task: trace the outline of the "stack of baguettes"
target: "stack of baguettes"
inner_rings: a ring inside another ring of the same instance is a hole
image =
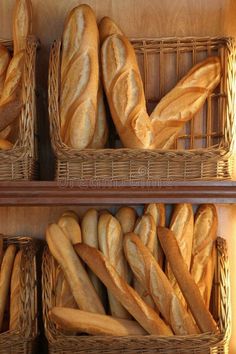
[[[66,21],[62,38],[60,88],[60,130],[62,141],[67,145],[75,149],[94,148],[101,148],[105,146],[108,134],[105,109],[103,104],[102,83],[104,88],[111,115],[118,134],[124,147],[143,149],[167,149],[172,147],[175,139],[186,122],[193,118],[219,83],[221,76],[221,66],[219,57],[210,57],[195,65],[157,105],[149,117],[147,112],[143,85],[138,65],[133,47],[121,29],[108,17],[104,17],[97,28],[95,15],[89,5],[80,5],[71,11]]]
[[[6,249],[4,249],[3,244],[3,238],[0,234],[0,333],[9,330],[19,330],[19,311],[21,298],[20,289],[20,274],[21,270],[22,250],[19,250],[15,244],[8,245]],[[5,315],[9,312],[9,318]]]
[[[0,45],[0,149],[7,150],[11,148],[18,138],[19,130],[19,118],[23,104],[22,89],[22,85],[25,53],[27,41],[27,36],[31,34],[32,26],[32,7],[31,0],[15,0],[15,3],[13,15],[13,53],[12,57],[6,46]]]
[[[49,249],[55,260],[55,267],[53,289],[55,300],[50,311],[50,319],[65,333],[82,333],[120,336],[153,334],[169,336],[174,335],[188,335],[208,332],[217,333],[218,327],[210,312],[209,308],[216,256],[217,213],[214,205],[208,204],[200,206],[194,218],[192,206],[188,204],[175,205],[169,228],[165,228],[165,208],[163,204],[149,204],[144,209],[142,215],[138,217],[135,209],[131,207],[121,207],[114,216],[107,210],[89,209],[84,215],[80,223],[76,214],[71,211],[64,212],[57,224],[50,224],[46,231],[46,239]]]

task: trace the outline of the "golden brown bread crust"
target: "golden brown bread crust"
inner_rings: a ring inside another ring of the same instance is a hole
[[[77,256],[70,241],[68,239],[60,227],[56,224],[52,224],[47,227],[46,234],[46,240],[51,253],[60,265],[69,284],[73,295],[76,302],[79,308],[83,310],[91,312],[95,312],[104,314],[105,312],[101,302],[80,260]]]
[[[19,326],[20,300],[21,302],[20,295],[20,286],[21,266],[21,262],[23,251],[21,250],[19,251],[18,251],[15,257],[12,273],[11,279],[10,294],[10,318],[9,329],[11,330],[15,330],[20,327]]]
[[[137,216],[136,210],[134,208],[126,206],[119,208],[119,210],[117,211],[115,216],[116,218],[119,222],[121,226],[123,234],[125,234],[129,232],[132,232],[134,229]]]
[[[10,55],[8,49],[4,46],[0,44],[0,99],[1,97],[3,88],[5,80],[7,70],[10,60]]]
[[[65,23],[62,42],[61,77],[60,111],[61,127],[61,135],[63,140],[67,145],[78,149],[87,147],[91,142],[94,135],[97,115],[97,105],[98,83],[99,78],[98,49],[99,41],[98,30],[95,16],[91,8],[87,5],[80,5],[73,9],[70,13]]]
[[[3,257],[3,252],[4,254],[3,247],[3,237],[0,233],[0,268],[1,266],[1,265]]]
[[[191,268],[191,274],[198,286],[207,308],[209,308],[210,298],[214,273],[215,264],[216,260],[216,248],[215,244],[217,233],[217,228],[218,224],[216,208],[213,204],[206,204],[200,206],[197,211],[195,218],[194,232],[193,239],[192,255]]]
[[[15,3],[13,15],[13,37],[14,51],[14,55],[15,55],[22,50],[26,50],[26,40],[28,36],[32,33],[32,5],[31,0],[16,0]]]
[[[1,298],[0,305],[0,333],[2,329],[4,313],[7,301],[8,295],[10,288],[11,277],[16,251],[16,247],[13,245],[9,245],[6,250],[3,259],[1,267],[0,276],[0,300]]]
[[[146,335],[147,333],[137,322],[129,320],[119,319],[114,318],[110,316],[95,314],[79,310],[75,310],[67,308],[53,307],[50,313],[50,318],[58,325],[62,328],[67,330],[83,332],[94,335],[105,335],[118,336],[141,335]]]
[[[190,270],[191,257],[192,251],[193,233],[194,221],[194,217],[192,208],[191,204],[183,203],[175,206],[173,214],[171,218],[170,226],[170,230],[172,230],[176,239],[181,253],[186,264],[188,270]],[[180,289],[177,281],[173,273],[169,262],[167,262],[165,271],[170,283],[179,299],[180,299],[183,305],[187,307],[186,302]]]
[[[130,233],[125,236],[124,245],[125,254],[131,268],[137,279],[151,296],[165,320],[172,328],[175,334],[180,335],[195,334],[199,332],[187,310],[184,307],[176,295],[167,278],[150,251],[147,246],[145,246],[138,236],[134,233]]]
[[[74,246],[75,250],[85,263],[89,266],[105,285],[130,313],[149,334],[172,335],[172,331],[157,314],[152,308],[146,305],[134,289],[129,286],[117,272],[105,256],[97,250],[84,244],[79,244]]]
[[[196,322],[199,328],[203,332],[207,332],[218,333],[219,331],[217,325],[209,311],[205,305],[198,287],[195,282],[193,278],[188,270],[180,251],[177,241],[174,236],[173,232],[166,228],[158,227],[157,231],[159,240],[160,240],[163,250],[170,265],[181,290],[189,307]]]
[[[76,244],[77,243],[82,242],[81,230],[77,220],[75,220],[74,216],[66,215],[62,215],[59,220],[58,223],[58,224],[64,232],[65,234],[71,242],[72,244]]]
[[[99,248],[112,265],[116,270],[119,275],[125,280],[127,280],[127,264],[124,256],[123,249],[123,235],[120,224],[117,219],[107,212],[99,217],[98,226],[98,236]],[[108,294],[110,309],[112,316],[119,318],[127,319],[131,318],[129,314],[126,310],[116,298],[108,289]]]

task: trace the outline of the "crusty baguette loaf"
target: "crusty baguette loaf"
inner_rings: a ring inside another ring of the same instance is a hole
[[[147,246],[145,246],[139,237],[134,233],[130,233],[125,236],[124,244],[125,254],[132,270],[138,280],[146,290],[152,297],[158,309],[161,313],[165,320],[172,328],[175,334],[184,335],[198,333],[192,318],[182,304],[176,295],[167,278],[150,251]]]
[[[153,218],[150,214],[145,214],[138,218],[138,219],[135,226],[134,232],[140,239],[143,244],[148,248],[152,255],[153,255],[154,252],[155,240],[157,238],[156,231],[156,225]],[[150,294],[140,281],[135,277],[133,282],[133,286],[135,290],[136,290],[143,300],[153,308],[155,308],[155,304]]]
[[[218,327],[209,311],[205,305],[198,287],[195,282],[193,278],[188,270],[185,262],[181,254],[177,241],[174,236],[172,231],[166,228],[158,227],[157,233],[162,246],[163,250],[170,265],[181,290],[189,307],[196,322],[199,328],[203,332],[207,332],[218,333]]]
[[[7,70],[10,60],[10,55],[8,49],[4,46],[0,44],[0,99],[1,97],[4,85]]]
[[[87,147],[91,142],[95,131],[97,112],[97,100],[99,75],[98,56],[98,47],[99,41],[98,30],[95,16],[91,8],[87,5],[80,5],[73,9],[70,13],[65,23],[62,42],[61,79],[60,108],[61,130],[61,135],[63,140],[67,145],[78,149]]]
[[[198,286],[203,298],[208,309],[209,307],[210,300],[213,278],[214,274],[216,251],[215,244],[217,228],[218,225],[216,207],[212,204],[207,204],[205,205],[201,205],[198,210],[195,217],[194,231],[192,253],[191,270],[191,274]]]
[[[56,224],[52,224],[47,227],[46,234],[46,239],[49,249],[53,256],[57,261],[60,265],[64,272],[66,279],[70,286],[72,293],[77,304],[80,309],[91,312],[95,312],[104,314],[105,312],[100,300],[81,262],[77,256],[70,241],[68,239],[60,227]]]
[[[98,223],[98,236],[99,248],[102,252],[107,258],[120,276],[125,280],[127,280],[127,264],[124,256],[123,249],[123,235],[120,224],[117,219],[110,214],[107,213],[100,216]],[[108,294],[110,309],[112,316],[126,319],[130,318],[130,315],[113,294],[108,288]]]
[[[176,239],[181,253],[186,264],[188,271],[190,268],[192,249],[193,235],[194,217],[193,212],[191,204],[183,203],[175,206],[173,214],[171,218],[170,226],[170,230],[172,230]],[[166,274],[170,282],[170,283],[179,299],[180,299],[184,306],[186,306],[186,302],[180,289],[178,283],[175,278],[170,265],[168,261],[166,264]]]
[[[84,243],[92,247],[99,248],[98,241],[98,213],[96,209],[90,208],[92,209],[87,210],[82,219],[81,224],[82,237],[83,243]],[[94,274],[90,268],[87,271],[90,278],[103,304],[105,304],[106,291],[105,290],[103,285],[96,275]]]
[[[164,204],[160,203],[149,203],[151,204],[147,204],[144,208],[144,212],[145,214],[149,214],[152,216],[155,223],[155,227],[160,226],[165,226],[165,219],[166,217],[165,208]],[[158,262],[161,267],[163,267],[163,263],[164,257],[163,251],[158,240],[157,235],[155,237],[153,255],[154,257]]]
[[[75,250],[85,263],[89,266],[105,285],[139,323],[149,334],[172,335],[172,331],[150,306],[144,303],[143,301],[134,289],[129,286],[117,272],[106,257],[99,251],[82,243],[74,246]]]
[[[152,113],[150,117],[155,136],[158,134],[158,137],[153,144],[153,148],[170,148],[179,132],[187,121],[193,118],[193,117],[205,103],[206,99],[219,83],[221,76],[221,68],[220,59],[217,57],[210,57],[194,66],[178,83],[167,95],[163,97]]]
[[[3,252],[4,254],[3,249],[3,237],[0,233],[0,267],[1,267],[3,256]]]
[[[125,234],[129,232],[132,232],[134,229],[137,216],[136,210],[134,208],[126,206],[123,206],[117,211],[115,216],[116,218],[119,222],[121,226],[123,234]]]
[[[110,316],[98,314],[94,314],[84,311],[58,307],[53,307],[50,313],[50,317],[52,321],[53,321],[62,328],[67,330],[76,331],[82,332],[94,335],[126,336],[133,335],[146,335],[147,333],[137,322],[129,320],[119,319],[114,318]]]
[[[79,218],[77,214],[77,213],[72,210],[67,210],[63,212],[62,216],[68,216],[72,217],[78,222],[79,222]]]
[[[18,251],[15,257],[12,273],[11,279],[10,296],[10,318],[9,329],[11,330],[15,330],[20,327],[19,326],[20,300],[21,302],[20,293],[20,285],[21,267],[21,263],[23,251],[21,250],[19,251]]]
[[[19,115],[23,104],[22,99],[22,81],[24,65],[24,51],[20,51],[13,57],[8,67],[2,93],[0,100],[0,132],[4,129],[16,119]]]
[[[77,243],[82,242],[81,230],[79,225],[78,223],[73,216],[63,215],[59,218],[58,224],[61,228],[72,244],[76,244]]]
[[[90,143],[88,146],[88,148],[96,149],[100,149],[105,147],[108,137],[108,127],[106,115],[106,111],[104,103],[104,98],[101,83],[100,81],[98,92],[97,101],[97,115],[95,127],[94,134]]]
[[[3,322],[4,312],[5,310],[8,297],[8,294],[10,289],[11,275],[14,262],[14,260],[16,252],[16,247],[13,245],[9,245],[5,251],[1,267],[0,276],[0,331],[1,333]]]
[[[27,38],[32,32],[32,5],[31,0],[16,0],[15,3],[13,15],[13,37],[14,51],[14,55],[15,55],[22,50],[26,50],[26,42]]]

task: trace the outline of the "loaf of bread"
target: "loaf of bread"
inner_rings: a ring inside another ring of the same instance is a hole
[[[176,239],[172,231],[166,228],[158,227],[157,231],[160,242],[168,262],[183,294],[186,301],[197,324],[199,328],[202,332],[207,332],[218,333],[218,328],[211,314],[205,305],[202,297],[198,287],[190,273],[188,269],[181,253]]]
[[[215,243],[217,234],[217,227],[218,225],[216,207],[212,204],[206,204],[199,207],[195,217],[194,231],[193,238],[192,254],[191,269],[191,274],[198,286],[202,296],[207,308],[209,308],[210,299],[214,274],[215,265],[216,261],[216,248]]]
[[[137,335],[146,335],[147,333],[137,322],[129,320],[119,319],[110,316],[98,314],[95,314],[79,310],[69,309],[70,308],[53,307],[50,313],[51,320],[64,329],[73,331],[77,331],[94,335],[122,336]]]
[[[13,15],[13,36],[14,52],[14,56],[19,52],[26,49],[26,46],[27,38],[32,32],[32,5],[31,0],[15,0],[15,3]]]
[[[82,243],[74,246],[75,250],[82,259],[94,272],[98,276],[108,289],[121,303],[148,333],[152,334],[169,336],[173,334],[170,328],[158,315],[153,309],[143,302],[143,301],[134,289],[130,287],[111,264],[107,258],[99,251]]]
[[[73,248],[72,243],[68,239],[60,227],[56,224],[52,224],[47,227],[46,234],[46,239],[49,249],[53,256],[61,267],[70,286],[72,293],[77,304],[79,308],[86,311],[104,314],[105,312],[101,302],[85,270],[80,260],[77,256]]]
[[[98,224],[98,236],[99,248],[102,252],[107,258],[111,264],[116,270],[119,275],[125,280],[127,280],[127,266],[123,251],[123,235],[120,224],[117,219],[110,214],[107,213],[100,216]],[[110,309],[112,316],[126,319],[131,318],[129,314],[109,289],[108,290],[108,294]]]
[[[58,223],[58,224],[61,228],[72,244],[76,244],[77,243],[82,242],[81,230],[77,220],[75,220],[74,216],[66,215],[62,215],[59,220]]]
[[[183,203],[175,206],[173,214],[171,218],[170,226],[170,230],[172,230],[175,238],[176,238],[180,251],[186,264],[188,271],[190,268],[192,249],[193,235],[194,217],[193,212],[191,204]],[[166,274],[176,294],[181,301],[184,306],[186,306],[186,302],[180,289],[177,281],[173,274],[170,264],[167,261],[166,266]]]
[[[63,307],[74,308],[78,308],[77,304],[75,300],[70,287],[67,280],[66,279],[63,271],[60,266],[58,266],[57,275],[57,281],[55,289],[56,306]]]
[[[79,222],[79,218],[77,214],[77,213],[72,210],[67,210],[63,212],[62,216],[68,216],[72,217],[78,222]]]
[[[126,206],[123,206],[117,211],[115,216],[116,218],[119,222],[120,223],[123,234],[125,234],[129,232],[132,232],[134,229],[137,216],[136,210],[134,208]]]
[[[7,70],[10,60],[10,55],[8,49],[4,46],[0,44],[0,99],[1,97],[4,85]]]
[[[221,68],[220,59],[217,57],[209,57],[196,65],[189,71],[167,95],[163,97],[150,116],[155,137],[157,137],[153,144],[153,148],[162,148],[166,149],[171,148],[176,137],[186,122],[194,116],[204,104],[207,98],[220,82],[221,74]]]
[[[2,328],[5,309],[10,288],[11,277],[16,251],[16,247],[13,245],[9,245],[6,250],[3,259],[1,267],[0,276],[0,333],[2,329]]]
[[[98,213],[96,209],[90,208],[92,209],[87,210],[82,219],[81,224],[82,235],[83,243],[84,243],[92,247],[99,248],[98,241]],[[87,271],[92,283],[98,294],[104,305],[105,303],[106,293],[103,285],[96,275],[93,273],[91,269],[88,269]]]
[[[20,287],[21,267],[21,263],[23,251],[21,250],[19,251],[18,251],[15,257],[12,273],[11,279],[10,294],[10,319],[9,328],[10,330],[14,330],[19,329],[19,324],[20,302],[21,301],[20,294]]]
[[[61,76],[60,103],[60,109],[61,131],[62,140],[70,147],[79,149],[88,147],[93,138],[95,130],[97,115],[97,103],[99,72],[98,53],[99,39],[98,30],[95,16],[91,8],[87,5],[80,5],[73,9],[70,13],[65,23],[62,41]]]
[[[0,233],[0,268],[1,266],[1,265],[3,257],[4,252],[3,249],[3,237]]]
[[[124,244],[125,254],[132,270],[138,280],[146,290],[152,297],[158,309],[167,323],[171,326],[174,333],[178,335],[183,335],[199,333],[199,332],[187,310],[183,306],[181,302],[176,295],[167,278],[150,251],[143,243],[138,236],[133,233],[130,233],[125,236]]]

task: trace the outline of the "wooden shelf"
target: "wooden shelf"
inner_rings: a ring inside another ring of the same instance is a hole
[[[41,181],[35,181],[31,182],[23,181],[21,182],[0,182],[0,205],[12,206],[23,205],[80,205],[133,204],[153,202],[175,203],[179,202],[202,203],[210,202],[213,203],[236,203],[236,181],[196,182],[167,182],[163,181],[159,183],[150,182],[148,188],[141,183],[132,183],[132,185],[121,183],[111,183],[107,184],[87,182],[73,182],[66,184],[62,182],[53,181],[49,182]]]

